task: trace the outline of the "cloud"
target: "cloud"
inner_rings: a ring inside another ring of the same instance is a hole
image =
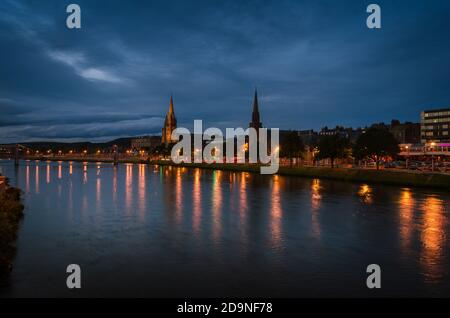
[[[90,68],[82,70],[81,70],[79,74],[83,77],[89,80],[98,81],[103,81],[113,83],[120,83],[124,82],[124,80],[113,74],[107,71],[96,68]]]
[[[286,129],[306,129],[339,124],[361,126],[394,118],[417,121],[421,109],[445,107],[450,104],[448,85],[450,81],[450,40],[447,33],[450,1],[379,1],[383,11],[383,29],[375,31],[367,29],[365,5],[359,1],[313,1],[291,0],[269,1],[191,1],[175,0],[169,3],[158,1],[138,1],[126,4],[123,0],[81,1],[83,23],[81,30],[68,30],[65,26],[65,3],[58,0],[36,1],[2,0],[0,6],[0,140],[28,140],[36,138],[97,138],[101,135],[160,132],[170,93],[174,94],[176,115],[180,125],[191,125],[193,119],[203,119],[208,125],[246,127],[250,119],[253,90],[258,87],[263,125]]]
[[[50,51],[47,52],[48,56],[52,59],[56,61],[60,62],[71,67],[77,74],[85,79],[92,81],[96,81],[112,83],[124,83],[128,82],[128,80],[117,75],[114,72],[96,67],[91,67],[87,66],[89,63],[85,55],[81,53],[77,52]]]
[[[82,63],[83,65],[86,61],[85,57],[82,53],[74,52],[76,53],[71,53],[59,51],[48,51],[48,56],[56,61],[61,62],[65,64],[75,68],[79,68]]]

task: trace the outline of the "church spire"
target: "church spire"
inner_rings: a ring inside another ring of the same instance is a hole
[[[174,111],[173,98],[171,94],[170,100],[169,109],[165,118],[164,125],[162,129],[162,136],[161,143],[167,147],[171,142],[172,144],[171,136],[172,132],[177,126],[177,122]]]
[[[171,95],[170,100],[169,110],[168,114],[174,114],[173,99],[173,95]]]
[[[258,101],[257,90],[255,89],[253,104],[253,112],[259,112],[258,105]]]
[[[257,91],[255,88],[255,91],[253,103],[252,120],[248,127],[250,127],[258,129],[258,128],[262,128],[262,124],[260,120],[259,107],[258,100]]]

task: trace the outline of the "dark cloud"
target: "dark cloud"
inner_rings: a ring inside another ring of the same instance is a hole
[[[377,1],[382,7],[383,29],[376,31],[365,28],[366,7],[371,1],[288,1],[200,1],[97,1],[77,0],[82,9],[82,30],[68,30],[65,26],[65,8],[70,2],[54,0],[28,2],[16,0],[0,1],[0,143],[41,139],[91,139],[159,133],[170,94],[174,94],[175,110],[181,125],[191,126],[193,119],[203,119],[207,125],[247,126],[250,117],[252,90],[257,86],[261,96],[261,112],[265,126],[300,129],[317,128],[339,124],[361,126],[394,118],[417,121],[423,108],[449,107],[450,99],[449,83],[450,79],[450,44],[447,19],[450,14],[450,1]]]

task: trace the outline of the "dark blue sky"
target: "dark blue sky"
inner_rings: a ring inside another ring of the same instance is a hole
[[[205,1],[84,1],[80,0],[28,1],[1,0],[0,7],[0,142],[43,140],[105,140],[117,137],[159,133],[172,91],[179,126],[191,127],[194,119],[203,119],[206,125],[221,128],[247,126],[251,116],[251,102],[254,88],[258,87],[263,126],[287,129],[305,129],[339,125],[362,126],[394,118],[418,122],[421,109],[450,107],[450,1],[365,1],[360,0],[346,1],[274,1],[213,0]],[[71,3],[78,3],[82,10],[82,30],[68,30],[65,25],[65,7]],[[374,2],[382,7],[382,30],[369,30],[366,26],[366,6]]]

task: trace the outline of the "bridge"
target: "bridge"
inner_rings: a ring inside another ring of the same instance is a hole
[[[20,144],[8,144],[4,145],[0,145],[0,158],[14,158],[17,165],[20,158],[20,157],[24,157],[22,156],[33,149],[30,149],[30,148]]]

